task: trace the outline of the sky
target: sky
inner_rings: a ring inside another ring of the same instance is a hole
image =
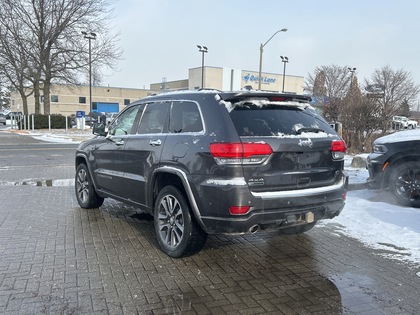
[[[264,46],[262,71],[270,73],[284,73],[280,55],[289,57],[286,74],[306,77],[319,66],[332,65],[355,67],[359,83],[370,77],[374,71],[388,65],[395,70],[403,69],[412,73],[414,83],[420,84],[419,46],[418,33],[420,26],[420,2],[416,0],[395,1],[391,0],[348,1],[318,0],[285,1],[281,0],[252,1],[246,0],[116,0],[114,7],[114,18],[109,22],[114,32],[119,33],[119,43],[124,52],[115,72],[105,68],[102,85],[107,86],[148,89],[150,84],[161,82],[164,77],[169,81],[188,79],[188,69],[200,67],[202,55],[196,45],[208,46],[208,51],[205,55],[205,65],[254,71],[258,71],[260,45],[266,43],[276,31],[287,27],[287,32],[279,32]]]

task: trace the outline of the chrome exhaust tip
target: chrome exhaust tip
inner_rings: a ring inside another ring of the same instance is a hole
[[[259,229],[259,225],[256,225],[252,226],[249,230],[249,232],[253,234],[257,232]]]

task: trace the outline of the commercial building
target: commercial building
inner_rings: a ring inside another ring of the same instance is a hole
[[[50,114],[61,114],[65,116],[75,115],[77,111],[84,111],[86,115],[90,113],[89,90],[89,85],[70,85],[52,84],[50,91]],[[92,86],[92,112],[118,112],[133,101],[147,96],[153,93],[149,90],[141,89],[135,89],[111,87]],[[22,100],[16,91],[11,94],[11,111],[18,112],[23,112]],[[33,95],[28,98],[28,113],[32,115],[35,111],[35,100]],[[44,98],[41,91],[40,101],[42,106]]]
[[[92,86],[92,112],[119,112],[127,105],[133,101],[154,94],[174,90],[200,89],[202,86],[202,79],[204,88],[228,91],[240,90],[245,88],[250,89],[258,89],[258,72],[245,70],[205,66],[207,67],[189,68],[189,78],[184,80],[170,81],[164,79],[159,83],[152,83],[149,89],[137,89],[114,87]],[[87,114],[90,114],[89,85],[70,85],[52,84],[50,91],[50,113],[68,116],[74,115],[78,111],[83,111]],[[270,73],[262,73],[261,89],[268,91],[283,91],[284,85],[284,92],[300,94],[303,94],[304,78],[301,76],[295,76]],[[18,112],[23,112],[22,101],[19,94],[15,92],[11,94],[11,111]],[[31,114],[35,112],[35,100],[33,95],[28,98],[28,112]],[[42,105],[44,97],[41,90],[40,101]],[[201,75],[204,68],[204,76]]]
[[[163,80],[163,82],[151,84],[150,89],[155,91],[164,90],[188,89],[193,90],[202,88],[202,78],[204,88],[215,89],[226,91],[231,91],[240,90],[246,87],[257,90],[259,73],[256,71],[242,70],[227,68],[205,66],[204,69],[204,76],[202,76],[202,67],[193,68],[189,69],[189,76],[188,80],[172,81]],[[284,92],[302,94],[304,85],[304,76],[285,75],[273,73],[262,73],[261,89],[268,91],[283,91],[283,77],[284,79]]]

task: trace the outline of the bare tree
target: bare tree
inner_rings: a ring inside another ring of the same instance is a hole
[[[350,88],[342,102],[341,113],[341,121],[343,125],[343,137],[350,151],[360,152],[370,150],[371,136],[378,128],[378,105],[375,99],[366,97],[360,90],[357,77],[353,77]]]
[[[308,74],[308,77],[305,82],[305,89],[311,92],[316,101],[322,105],[323,109],[323,113],[326,118],[331,121],[339,121],[342,101],[345,96],[351,81],[351,76],[349,76],[348,66],[341,67],[336,65],[332,65],[330,66],[321,66],[316,68],[313,74]]]
[[[33,92],[29,87],[31,83],[30,78],[30,74],[31,64],[28,49],[31,45],[25,29],[20,27],[17,20],[10,18],[11,8],[11,3],[1,1],[0,10],[0,54],[1,74],[20,95],[22,99],[24,113],[28,115],[27,99]]]
[[[385,133],[393,116],[399,113],[401,106],[406,102],[410,105],[414,103],[420,91],[420,86],[415,84],[413,81],[411,73],[404,70],[392,70],[389,65],[385,67],[375,70],[370,80],[365,81],[366,86],[378,86],[382,87],[383,93],[382,97],[377,99],[380,122],[382,132]]]
[[[35,93],[36,111],[39,112],[40,107],[38,89],[43,86],[44,98],[44,113],[48,114],[50,110],[50,85],[55,82],[72,83],[77,83],[80,71],[88,65],[88,57],[87,42],[80,33],[87,30],[98,34],[96,40],[92,41],[92,64],[98,69],[102,66],[113,68],[120,57],[122,52],[117,45],[118,35],[113,33],[108,24],[112,13],[110,6],[113,0],[0,0],[3,13],[0,17],[5,20],[4,24],[8,24],[13,20],[19,26],[22,31],[13,35],[18,39],[17,44],[25,42],[30,44],[25,46],[26,61],[29,65],[25,68],[26,79],[32,83]]]

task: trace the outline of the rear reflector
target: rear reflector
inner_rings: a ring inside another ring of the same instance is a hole
[[[210,152],[216,160],[218,164],[259,164],[265,162],[272,153],[272,149],[269,144],[261,142],[262,143],[210,143]]]
[[[249,211],[250,207],[251,206],[232,206],[229,208],[230,214],[235,215],[241,215],[245,214]]]

